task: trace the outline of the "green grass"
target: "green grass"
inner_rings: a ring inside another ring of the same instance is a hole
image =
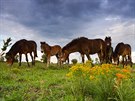
[[[37,61],[36,66],[31,67],[27,67],[27,64],[23,62],[21,67],[18,67],[18,63],[14,63],[12,67],[10,67],[5,63],[0,62],[0,101],[74,101],[75,99],[72,89],[74,83],[67,78],[66,75],[69,71],[70,66],[66,65],[60,67],[54,64],[47,68],[45,64],[38,62]],[[87,98],[87,101],[95,101],[97,100],[92,100]],[[135,68],[135,65],[132,67]]]
[[[16,63],[11,67],[7,66],[7,64],[5,63],[0,63],[0,100],[2,101],[9,100],[13,100],[20,101],[25,100],[29,101],[33,100],[37,100],[52,101],[60,99],[62,101],[65,99],[66,91],[69,89],[65,87],[69,84],[67,84],[66,76],[65,76],[68,71],[68,67],[67,66],[61,67],[59,67],[52,65],[48,68],[46,68],[46,65],[42,63],[36,63],[36,67],[32,67],[28,68],[26,63],[23,63],[21,67],[18,67],[18,64]]]

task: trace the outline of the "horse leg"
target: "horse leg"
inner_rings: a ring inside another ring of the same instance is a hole
[[[90,54],[86,54],[88,60],[91,61],[91,59],[89,55]]]
[[[128,61],[129,61],[127,56],[125,56],[125,63],[127,67]]]
[[[47,56],[47,68],[50,64],[50,56]]]
[[[58,60],[60,64],[60,67],[62,63],[61,59],[61,55],[62,54],[58,55]]]
[[[125,56],[122,56],[122,63],[124,68],[124,66],[126,61],[124,63],[124,57],[126,59]]]
[[[35,66],[35,58],[39,56],[37,56],[37,51],[36,54],[34,51],[33,62]]]
[[[84,62],[84,54],[81,53],[82,61],[83,64]]]
[[[130,61],[130,65],[132,68],[132,62],[131,55],[128,55],[129,63]]]
[[[117,60],[117,65],[119,65],[119,57]]]
[[[69,64],[69,54],[66,59],[67,64]]]
[[[32,55],[32,53],[30,53],[30,54],[32,61],[32,65],[35,65],[35,63],[34,59]]]
[[[98,55],[101,65],[103,62],[101,56],[101,54],[99,52]]]
[[[69,56],[67,59],[68,65],[69,63]]]
[[[57,62],[58,65],[60,65],[60,58],[58,54],[56,54]]]
[[[29,68],[30,66],[28,62],[28,57],[26,53],[25,55],[28,66]]]
[[[19,54],[19,66],[21,66],[21,54]]]
[[[106,55],[106,47],[103,46],[105,45],[101,44],[99,55],[100,55],[101,65],[104,61],[106,64],[108,60],[107,59],[108,57]]]

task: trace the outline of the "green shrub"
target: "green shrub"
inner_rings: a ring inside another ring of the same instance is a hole
[[[77,59],[73,59],[70,61],[74,64],[76,64],[77,63]]]

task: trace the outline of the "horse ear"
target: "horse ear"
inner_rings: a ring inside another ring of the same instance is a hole
[[[46,42],[40,42],[40,44],[44,44]]]
[[[107,37],[107,35],[105,38],[106,41]]]
[[[111,37],[108,38],[111,40]]]

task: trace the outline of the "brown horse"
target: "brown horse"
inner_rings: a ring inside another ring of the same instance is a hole
[[[43,53],[44,52],[46,54],[47,58],[47,68],[49,66],[50,62],[50,57],[54,55],[56,55],[57,61],[58,59],[58,64],[62,65],[61,64],[61,58],[60,60],[61,56],[61,52],[62,50],[60,46],[59,45],[51,46],[49,45],[45,42],[40,42],[41,46],[41,52]]]
[[[132,63],[131,54],[131,46],[129,44],[125,44],[121,42],[122,43],[118,43],[113,54],[113,58],[114,62],[117,62],[117,66],[119,64],[119,60],[120,54],[122,56],[122,60],[123,66],[124,68],[125,63],[127,66],[127,62],[129,62],[131,67],[132,67]],[[128,57],[127,58],[127,56],[128,56]]]
[[[98,53],[98,55],[100,59],[101,62],[103,62],[105,55],[105,51],[106,47],[105,46],[105,42],[101,39],[89,39],[85,37],[81,37],[73,40],[65,46],[62,48],[62,59],[60,60],[64,61],[68,59],[70,53],[77,52],[79,52],[80,53],[82,58],[82,62],[84,63],[84,55],[86,55],[89,61],[90,59],[90,58],[89,54],[93,54]]]
[[[105,38],[106,48],[106,62],[108,63],[112,63],[112,59],[113,49],[111,41],[112,41],[111,38],[112,37],[107,37]]]
[[[21,62],[22,54],[26,54],[25,55],[28,66],[30,66],[28,62],[27,52],[28,54],[29,52],[32,59],[32,65],[35,65],[35,57],[37,57],[37,46],[36,42],[31,40],[32,41],[28,41],[24,39],[17,41],[6,54],[7,63],[11,65],[13,64],[14,60],[15,57],[18,52],[19,54],[19,66],[21,66]],[[34,57],[33,58],[32,51],[34,53]]]

